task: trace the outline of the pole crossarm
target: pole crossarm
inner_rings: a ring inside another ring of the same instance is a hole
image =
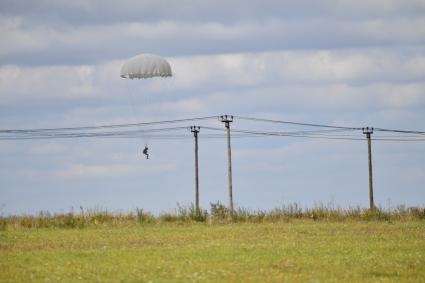
[[[196,135],[200,132],[200,128],[202,127],[198,126],[190,126],[190,129],[193,134],[194,132],[194,135]]]
[[[234,116],[232,115],[221,115],[220,117],[219,115],[219,120],[222,122],[226,123],[226,125],[229,123],[233,122],[233,120]]]
[[[370,134],[368,135],[373,134],[374,128],[372,127],[364,127],[362,128],[363,134],[367,134],[365,135]]]

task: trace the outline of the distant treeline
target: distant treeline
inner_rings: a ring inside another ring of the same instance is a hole
[[[320,205],[313,208],[303,208],[296,203],[282,206],[268,211],[259,210],[255,211],[242,208],[235,209],[232,216],[224,205],[219,203],[211,203],[209,211],[202,209],[197,212],[192,204],[186,206],[178,204],[176,209],[170,213],[163,213],[157,216],[140,209],[126,213],[113,213],[106,210],[86,210],[81,207],[79,212],[72,211],[67,213],[53,214],[46,212],[41,212],[35,216],[26,215],[14,216],[0,216],[0,230],[5,230],[9,228],[76,228],[95,227],[99,225],[144,225],[166,223],[189,223],[204,222],[212,224],[242,223],[283,222],[289,222],[295,220],[326,221],[419,221],[425,220],[425,207],[412,207],[408,208],[402,205],[390,210],[385,210],[378,208],[371,210],[358,207],[350,208],[336,208]]]

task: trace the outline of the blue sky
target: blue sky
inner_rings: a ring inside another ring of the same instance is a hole
[[[360,127],[371,126],[384,128],[424,130],[425,110],[425,0],[330,1],[131,1],[2,1],[0,6],[0,128],[11,129],[80,126],[141,122],[227,114],[303,122]],[[177,203],[188,204],[194,199],[193,140],[189,131],[182,131],[188,138],[171,140],[137,139],[99,139],[0,141],[0,213],[9,214],[35,213],[41,211],[61,212],[80,207],[127,211],[138,207],[157,213],[173,209]],[[234,201],[236,205],[253,209],[270,209],[286,203],[297,202],[304,206],[313,206],[319,203],[368,207],[367,145],[365,141],[324,140],[283,137],[269,138],[233,138]],[[425,204],[425,142],[399,142],[373,141],[375,202],[385,208],[402,204],[412,206]],[[201,205],[208,209],[210,201],[227,203],[226,139],[203,139],[201,129],[200,148]],[[174,74],[173,78],[132,81],[123,80],[118,75],[125,60],[140,53],[156,53],[170,61]],[[285,131],[296,129],[288,126],[251,123],[236,119],[231,127]],[[148,162],[139,155],[144,143],[149,143],[151,158]],[[213,120],[204,125],[223,127],[220,122]]]

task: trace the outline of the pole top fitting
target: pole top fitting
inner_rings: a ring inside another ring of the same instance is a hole
[[[198,133],[200,130],[200,126],[190,126],[190,128],[191,132],[196,133]]]
[[[220,121],[223,122],[230,123],[228,122],[233,122],[233,115],[223,115],[219,116]]]
[[[363,127],[362,130],[363,130],[363,134],[372,134],[373,132],[373,127]]]

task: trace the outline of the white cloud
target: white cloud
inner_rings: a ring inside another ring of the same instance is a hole
[[[18,100],[31,97],[34,98],[66,98],[90,96],[98,94],[97,86],[94,85],[93,78],[93,66],[57,66],[35,67],[19,67],[11,65],[0,66],[0,94],[2,101],[6,100]]]
[[[32,52],[41,50],[45,49],[49,47],[49,43],[45,41],[45,34],[41,35],[34,31],[30,32],[26,31],[21,28],[22,24],[22,19],[18,17],[8,18],[0,17],[0,36],[2,39],[2,43],[0,49],[0,56],[6,56],[4,55],[14,54],[22,52]]]
[[[275,84],[281,82],[292,84],[323,84],[339,82],[344,83],[355,83],[360,84],[381,81],[404,81],[421,80],[425,75],[425,59],[424,55],[413,55],[407,58],[400,56],[392,50],[370,50],[358,49],[341,51],[334,50],[320,51],[284,51],[201,56],[177,58],[170,59],[176,76],[175,80],[169,83],[168,88],[192,88],[196,86],[216,85],[251,86],[266,84]]]
[[[1,17],[0,35],[6,39],[0,47],[0,55],[9,63],[16,62],[26,65],[31,63],[44,64],[43,60],[52,60],[57,64],[67,64],[100,62],[106,58],[115,59],[123,58],[123,54],[133,55],[138,52],[151,52],[175,55],[217,53],[221,52],[232,53],[251,50],[262,51],[281,49],[309,49],[342,48],[357,46],[370,47],[406,44],[423,44],[425,36],[425,21],[424,17],[402,18],[381,18],[350,20],[335,18],[321,18],[313,17],[299,21],[293,19],[275,18],[229,22],[205,21],[158,20],[151,22],[134,21],[76,26],[61,26],[25,23],[25,17]]]
[[[230,108],[236,111],[240,109],[256,109],[261,112],[263,108],[290,105],[300,105],[304,108],[338,108],[347,109],[372,105],[377,108],[390,107],[402,108],[423,105],[425,86],[422,81],[425,76],[425,57],[421,55],[401,56],[394,50],[361,50],[329,51],[288,51],[211,55],[168,58],[173,68],[174,77],[170,79],[126,80],[119,78],[118,73],[123,61],[112,61],[97,65],[56,66],[36,67],[0,66],[0,103],[6,104],[28,98],[37,99],[51,98],[56,101],[73,99],[82,102],[70,112],[64,113],[70,121],[75,119],[69,115],[87,117],[96,113],[113,121],[128,121],[132,116],[130,104],[135,104],[137,114],[146,118],[156,113],[185,115],[186,114],[216,111],[220,112]],[[107,105],[85,106],[84,100],[93,99],[103,103],[109,99],[119,103]],[[120,112],[122,117],[114,116]]]
[[[304,20],[311,17],[332,18],[357,19],[402,17],[411,16],[409,17],[420,16],[425,9],[425,4],[423,0],[411,0],[407,1],[399,0],[359,0],[355,1],[347,0],[328,0],[316,1],[300,0],[295,2],[290,0],[274,1],[244,1],[240,0],[232,1],[217,0],[213,4],[206,1],[175,2],[152,0],[143,1],[123,0],[118,4],[114,0],[74,1],[44,0],[25,3],[17,1],[3,1],[0,6],[6,15],[21,14],[35,22],[44,21],[50,23],[57,23],[75,25],[82,25],[131,21],[142,19],[150,22],[160,19],[174,20],[183,18],[193,21],[203,21],[236,22],[253,19],[281,18],[298,19]]]

